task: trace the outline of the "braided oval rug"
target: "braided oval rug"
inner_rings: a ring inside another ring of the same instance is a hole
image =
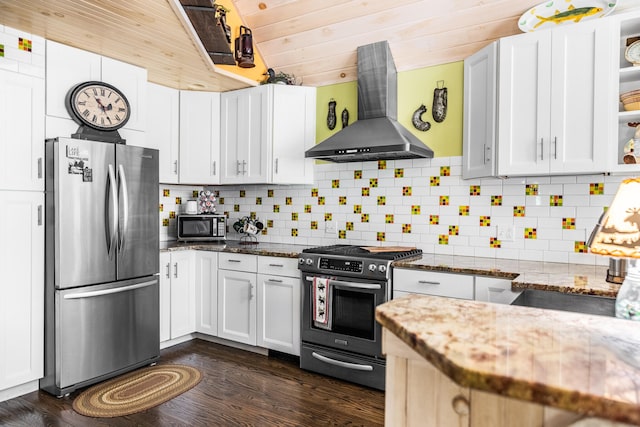
[[[156,365],[137,370],[93,386],[80,393],[73,401],[73,409],[80,414],[91,417],[108,418],[122,416],[140,412],[158,405],[167,401],[196,386],[202,378],[201,372],[192,367],[183,365]]]

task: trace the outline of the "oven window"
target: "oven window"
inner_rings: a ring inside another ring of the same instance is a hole
[[[375,294],[334,288],[333,298],[332,331],[337,333],[367,339],[373,340],[375,332]]]
[[[212,235],[211,230],[212,221],[208,220],[203,220],[197,219],[195,220],[183,220],[181,224],[182,228],[182,235],[187,236],[203,236],[203,237]]]

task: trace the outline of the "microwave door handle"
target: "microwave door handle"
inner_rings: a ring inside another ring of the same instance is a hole
[[[122,207],[123,211],[123,216],[122,227],[119,231],[119,252],[123,251],[126,240],[126,235],[128,231],[129,203],[127,183],[124,168],[121,163],[118,167],[119,184],[121,191],[118,191],[118,195],[122,194],[123,196],[121,202]]]
[[[109,164],[108,167],[108,179],[106,184],[107,188],[107,192],[110,192],[109,202],[105,207],[106,212],[105,213],[106,227],[108,232],[107,253],[109,259],[113,258],[114,249],[116,245],[116,236],[118,225],[118,212],[117,187],[113,165]]]
[[[359,289],[370,290],[377,290],[381,289],[381,284],[370,284],[350,282],[338,280],[330,279],[328,284],[335,286],[345,288]],[[305,276],[307,281],[313,281],[313,277],[309,276]]]

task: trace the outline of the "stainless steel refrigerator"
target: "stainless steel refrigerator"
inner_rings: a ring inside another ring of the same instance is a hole
[[[45,376],[40,381],[40,388],[59,397],[77,389],[155,362],[159,357],[159,296],[158,151],[120,144],[68,138],[46,140],[46,171],[45,196],[46,214],[45,347]]]

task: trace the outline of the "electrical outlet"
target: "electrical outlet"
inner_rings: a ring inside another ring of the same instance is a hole
[[[328,235],[337,235],[337,227],[336,222],[332,220],[333,221],[325,221],[325,234]]]
[[[513,225],[499,225],[498,228],[497,233],[497,239],[506,242],[510,242],[515,240],[515,226]]]

